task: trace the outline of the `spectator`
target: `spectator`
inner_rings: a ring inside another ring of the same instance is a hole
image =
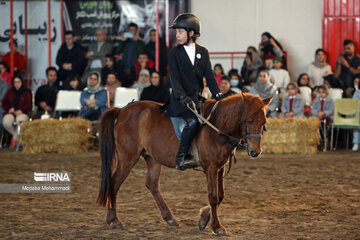
[[[3,127],[2,123],[3,115],[5,111],[2,103],[3,99],[9,88],[9,84],[8,83],[4,81],[0,81],[0,136],[2,135],[3,131]],[[1,146],[1,141],[0,144]]]
[[[222,77],[223,79],[224,73],[224,71],[222,65],[218,63],[219,64],[215,64],[214,67],[214,72],[215,78],[219,86],[220,86],[221,82],[220,84]]]
[[[147,100],[165,104],[169,101],[169,99],[170,95],[168,90],[164,85],[161,78],[160,73],[155,71],[151,75],[151,80],[150,78],[151,86],[145,87],[141,94],[140,100]]]
[[[289,84],[290,80],[289,72],[281,67],[283,67],[283,60],[282,58],[277,56],[278,57],[274,57],[273,62],[274,60],[274,69],[271,69],[269,72],[274,81],[274,85],[278,88],[286,89],[287,85]]]
[[[259,71],[257,81],[255,85],[250,89],[250,93],[259,95],[262,99],[267,99],[265,98],[273,97],[271,103],[269,104],[268,109],[267,116],[273,117],[277,117],[278,113],[277,114],[278,106],[278,100],[279,102],[276,86],[271,83],[270,80],[270,76],[267,70],[263,68],[260,68]]]
[[[139,96],[140,96],[144,88],[150,86],[150,74],[148,70],[146,69],[142,69],[140,72],[138,81],[136,81],[132,88],[136,88],[138,90]]]
[[[314,86],[319,86],[324,84],[324,80],[323,77],[327,75],[332,73],[332,71],[331,67],[326,61],[326,54],[324,50],[320,48],[316,50],[315,55],[315,61],[309,65],[308,70],[307,72]]]
[[[257,76],[257,71],[263,64],[263,62],[257,51],[255,47],[251,46],[247,48],[247,51],[246,56],[241,69],[241,76],[243,77],[244,81],[244,85],[252,85],[252,83],[256,84]]]
[[[300,96],[298,87],[296,83],[290,82],[287,86],[287,93],[284,98],[282,104],[281,111],[284,118],[291,118],[293,117],[298,118],[302,118],[303,116],[304,105],[301,96]]]
[[[89,73],[95,71],[99,72],[101,71],[103,66],[105,66],[105,56],[109,54],[112,54],[113,50],[113,46],[112,44],[105,41],[106,39],[106,32],[102,29],[98,29],[96,32],[96,36],[97,42],[95,43],[90,44],[86,57],[88,58],[88,62],[87,66],[83,75],[83,79],[82,80],[84,84],[87,81]]]
[[[121,87],[121,83],[119,82],[117,77],[116,72],[109,72],[107,75],[106,83],[105,87],[109,94],[110,105],[111,107],[114,106],[115,96],[116,89],[119,87]]]
[[[311,88],[312,88],[310,84],[311,84],[310,82],[310,78],[308,74],[304,73],[300,74],[297,80],[297,83],[299,87],[305,86]]]
[[[161,76],[166,76],[167,74],[168,55],[168,51],[166,46],[163,40],[159,38],[159,68]],[[150,39],[149,43],[145,46],[145,51],[147,54],[149,59],[155,62],[155,57],[156,51],[155,53],[156,37],[156,30],[152,29],[149,34],[150,38]]]
[[[143,41],[139,39],[138,34],[138,26],[134,23],[130,23],[128,26],[128,33],[121,33],[121,40],[118,44],[117,49],[116,47],[115,53],[121,55],[120,70],[120,80],[123,87],[130,87],[132,84],[134,79],[130,79],[132,78],[131,70],[135,63],[138,58],[139,54],[144,51],[145,45]]]
[[[326,89],[333,88],[339,88],[344,89],[344,86],[341,80],[336,77],[335,76],[334,74],[330,74],[326,76],[324,76],[324,85],[328,88]]]
[[[154,71],[155,71],[155,64],[153,60],[149,59],[146,53],[145,52],[138,54],[138,60],[137,60],[132,68],[132,79],[133,81],[139,78],[139,74],[142,69],[146,69],[149,70],[150,73]]]
[[[240,92],[241,89],[242,91],[243,83],[243,79],[239,76],[238,71],[237,69],[230,69],[228,73],[228,77],[230,81],[232,90],[236,92]]]
[[[321,120],[326,120],[327,123],[330,124],[333,122],[334,112],[334,104],[330,97],[328,97],[328,92],[326,86],[322,85],[318,87],[318,92],[319,96],[317,96],[315,100],[311,111],[312,115],[312,116],[316,117]]]
[[[266,58],[270,56],[270,59],[274,58],[275,56],[282,57],[284,56],[283,49],[280,43],[268,32],[264,32],[261,36],[261,42],[259,45],[260,56],[265,60]]]
[[[353,146],[352,150],[354,151],[358,151],[360,142],[359,135],[360,135],[360,131],[358,130],[354,130],[353,133]],[[353,99],[356,99],[360,101],[360,90],[357,90],[356,90],[353,96]],[[360,83],[358,86],[358,89],[360,88]]]
[[[83,118],[87,119],[91,121],[95,121],[98,120],[102,113],[107,110],[107,93],[104,88],[100,86],[101,81],[100,73],[94,72],[89,75],[88,81],[88,87],[83,90],[80,100],[82,107],[78,115]]]
[[[352,97],[348,93],[353,91],[352,90],[353,81],[355,77],[355,75],[360,74],[360,56],[357,55],[355,51],[355,46],[353,41],[348,39],[343,41],[344,54],[340,54],[340,55],[337,59],[335,72],[335,76],[340,79],[344,86],[345,91],[347,94],[347,97]],[[347,90],[348,88],[351,89],[351,90]]]
[[[2,102],[3,107],[5,112],[2,122],[4,127],[12,136],[12,146],[16,146],[16,143],[18,139],[16,128],[14,128],[13,123],[16,122],[17,124],[28,121],[30,112],[32,108],[32,94],[30,90],[25,87],[23,79],[19,76],[15,76],[12,81],[14,87],[8,90]]]
[[[107,54],[105,58],[105,66],[102,68],[101,73],[101,86],[105,86],[107,81],[107,75],[110,73],[115,72],[115,62],[114,58],[112,54]]]
[[[5,62],[0,62],[0,81],[2,81],[8,83],[8,84],[11,88],[12,86],[11,76],[9,72],[7,72],[7,68]]]
[[[16,40],[14,40],[13,43],[13,49],[14,53],[13,57],[14,67],[14,75],[18,75],[22,73],[25,70],[26,66],[25,57],[17,51],[18,49],[18,45]],[[10,69],[11,64],[10,60],[11,56],[11,52],[8,52],[3,56],[2,61],[5,62],[6,66],[10,67],[8,68]],[[9,49],[11,44],[9,41]]]
[[[81,75],[84,65],[85,61],[84,54],[82,47],[75,42],[74,33],[71,31],[66,31],[64,35],[65,43],[62,44],[57,54],[56,59],[56,63],[59,67],[58,74],[58,79],[61,86],[65,86],[67,81],[72,77],[76,75]]]
[[[79,76],[74,76],[70,78],[67,84],[64,88],[64,90],[77,91],[81,91],[85,88],[84,87],[81,82]]]
[[[37,89],[35,96],[35,103],[38,108],[36,115],[35,113],[35,118],[39,118],[43,114],[47,112],[49,114],[53,112],[54,110],[55,105],[56,101],[56,97],[59,90],[59,86],[55,83],[57,83],[57,72],[55,68],[54,67],[50,67],[46,69],[47,85],[42,86]]]
[[[237,93],[232,90],[231,89],[231,84],[229,79],[225,76],[223,76],[220,83],[220,92],[223,93],[223,96],[226,97],[236,94]]]
[[[315,100],[318,95],[318,90],[319,86],[315,86],[312,90],[311,93],[311,105],[312,107]]]

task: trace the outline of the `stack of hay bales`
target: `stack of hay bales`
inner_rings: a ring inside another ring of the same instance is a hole
[[[320,129],[320,120],[316,118],[302,119],[291,118],[289,119],[274,119],[268,118],[266,125],[267,131],[263,134],[262,147],[264,153],[285,154],[313,154],[318,152],[318,147],[320,140],[319,127]]]
[[[91,125],[90,121],[80,118],[67,118],[69,119],[58,120],[54,119],[42,120],[36,120],[24,123],[22,126],[21,142],[23,145],[25,153],[76,153],[87,152],[90,145],[89,141],[91,137],[90,133]]]

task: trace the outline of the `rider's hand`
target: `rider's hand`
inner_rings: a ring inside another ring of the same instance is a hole
[[[218,101],[219,101],[225,97],[223,93],[219,93],[215,95],[215,100]]]

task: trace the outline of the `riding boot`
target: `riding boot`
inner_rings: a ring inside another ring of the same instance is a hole
[[[187,123],[185,128],[183,130],[180,143],[179,149],[176,158],[176,169],[182,170],[182,171],[187,169],[188,168],[193,168],[197,166],[198,166],[196,162],[190,158],[188,156],[188,152],[191,146],[193,140],[197,133],[200,125],[196,118],[188,118],[190,119],[185,119]]]

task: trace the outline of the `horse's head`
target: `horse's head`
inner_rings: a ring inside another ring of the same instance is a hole
[[[255,97],[251,97],[249,103],[244,98],[245,108],[244,115],[242,119],[245,119],[239,124],[242,129],[242,136],[243,140],[247,146],[248,155],[252,157],[256,157],[260,155],[262,151],[261,147],[261,143],[263,132],[266,131],[265,125],[266,121],[266,114],[267,106],[271,103],[272,97],[266,99],[262,99]]]

